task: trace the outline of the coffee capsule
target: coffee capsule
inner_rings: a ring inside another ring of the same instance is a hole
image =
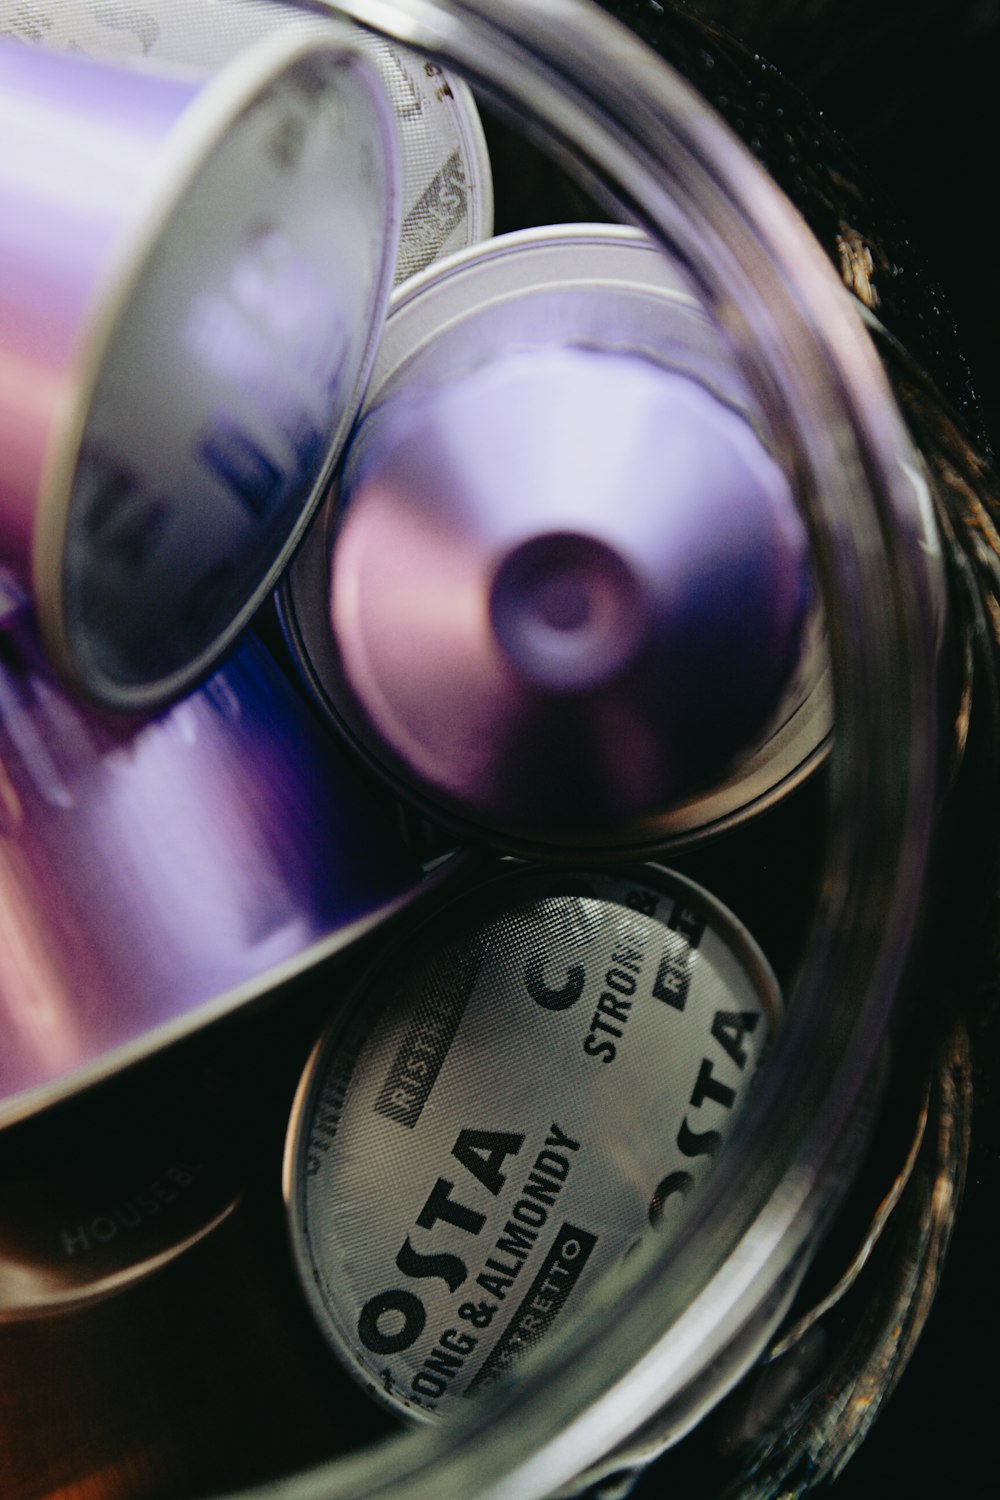
[[[8,590],[0,619],[0,1125],[25,1116],[235,1008],[325,955],[344,948],[422,889],[423,869],[396,824],[260,644],[250,638],[202,688],[157,718],[137,722],[90,711],[62,693],[46,667],[27,601]]]
[[[280,33],[245,51],[209,82],[185,72],[131,69],[0,38],[0,104],[4,149],[0,178],[0,559],[35,596],[43,639],[61,672],[77,690],[117,710],[149,710],[203,677],[270,590],[306,525],[363,395],[393,273],[398,229],[398,152],[391,110],[376,76],[342,32],[332,26],[310,37]]]
[[[561,1321],[580,1315],[589,1288],[608,1268],[624,1263],[644,1234],[675,1234],[694,1207],[715,1158],[734,1131],[782,1009],[777,984],[763,955],[736,919],[694,883],[657,867],[558,873],[513,865],[455,900],[439,903],[432,917],[404,935],[362,979],[319,1046],[301,1085],[286,1150],[286,1193],[301,1280],[327,1340],[368,1392],[400,1413],[421,1417],[451,1411],[513,1369]]]
[[[425,56],[345,19],[335,5],[320,3],[309,6],[278,0],[146,0],[121,6],[94,4],[92,0],[34,0],[29,9],[18,0],[0,0],[0,33],[58,51],[80,52],[110,61],[143,61],[217,71],[249,46],[280,31],[307,39],[324,36],[331,14],[350,31],[352,44],[371,62],[392,105],[401,149],[401,230],[395,274],[397,282],[425,268],[434,259],[488,237],[492,223],[492,173],[483,129],[472,91],[464,81]]]
[[[290,637],[319,700],[392,784],[448,823],[525,854],[587,848],[620,856],[736,823],[785,794],[823,758],[831,722],[831,700],[817,599],[793,491],[728,348],[683,274],[635,230],[593,224],[504,236],[442,264],[400,290],[391,308],[369,398],[337,485],[290,571],[282,597]]]

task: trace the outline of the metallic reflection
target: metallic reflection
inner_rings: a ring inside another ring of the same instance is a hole
[[[82,707],[61,694],[46,671],[27,600],[10,588],[0,595],[0,778],[3,789],[0,841],[0,1121],[13,1117],[273,984],[280,975],[349,940],[416,887],[423,872],[387,812],[367,790],[258,643],[247,643],[197,692],[155,720],[122,720]]]

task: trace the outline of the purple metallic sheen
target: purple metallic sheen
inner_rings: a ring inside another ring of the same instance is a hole
[[[261,645],[249,639],[202,688],[155,720],[122,720],[85,709],[62,693],[47,670],[27,602],[10,591],[0,594],[0,1123],[18,1116],[258,993],[363,931],[416,889],[423,874],[392,819]]]
[[[0,38],[0,355],[0,561],[26,582],[30,577],[35,513],[48,446],[75,387],[75,367],[90,310],[103,289],[111,258],[133,216],[156,152],[199,88],[198,81],[122,69],[71,54],[62,55]]]
[[[331,618],[344,680],[339,710],[357,739],[394,775],[451,811],[511,834],[572,842],[606,834],[623,820],[656,812],[717,781],[761,740],[798,662],[811,594],[806,535],[787,483],[745,418],[694,381],[635,355],[562,346],[503,355],[462,376],[412,394],[399,385],[364,421],[352,450],[342,486],[343,517],[331,559]]]

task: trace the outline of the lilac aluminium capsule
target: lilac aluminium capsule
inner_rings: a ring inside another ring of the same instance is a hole
[[[463,80],[421,54],[346,19],[333,4],[301,5],[288,0],[146,0],[116,9],[90,0],[36,0],[28,9],[18,0],[0,0],[0,33],[49,49],[82,53],[104,60],[192,68],[214,73],[255,43],[280,33],[308,39],[324,33],[333,14],[377,72],[393,110],[401,153],[401,225],[395,278],[398,282],[420,271],[436,259],[490,236],[493,212],[492,172],[485,136],[472,90]]]
[[[340,30],[330,25],[319,36],[278,35],[248,49],[208,81],[186,70],[133,69],[0,38],[0,107],[5,145],[0,180],[0,559],[33,593],[48,652],[74,688],[115,709],[145,710],[182,692],[209,669],[267,594],[301,534],[361,399],[392,279],[398,233],[398,153],[391,110],[374,74]]]
[[[821,761],[833,718],[821,618],[794,494],[727,345],[682,272],[637,232],[617,226],[580,225],[506,235],[442,263],[396,292],[368,398],[339,480],[290,571],[282,596],[290,635],[308,681],[332,717],[395,788],[449,825],[520,853],[644,853],[740,821],[786,794]]]

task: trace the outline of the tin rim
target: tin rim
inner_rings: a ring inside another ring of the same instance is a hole
[[[473,92],[463,78],[449,78],[449,85],[453,90],[458,107],[454,111],[457,130],[468,158],[476,163],[479,190],[476,195],[477,221],[473,236],[474,242],[489,237],[493,231],[495,200],[492,167],[485,132]]]
[[[330,23],[328,38],[276,34],[251,46],[204,83],[173,125],[158,158],[155,179],[134,209],[119,248],[103,271],[69,368],[72,396],[48,441],[36,511],[31,573],[40,629],[57,668],[76,690],[117,710],[142,711],[160,705],[200,679],[238,636],[275,583],[301,539],[320,500],[344,436],[360,402],[378,345],[380,317],[371,318],[364,353],[340,427],[291,532],[232,620],[190,663],[151,683],[95,682],[81,674],[65,617],[64,563],[77,463],[102,365],[164,231],[222,137],[272,84],[301,59],[325,55],[344,66],[369,70],[342,27]],[[387,207],[387,222],[392,232],[383,237],[382,258],[375,281],[377,306],[383,306],[391,286],[394,257],[394,227],[398,219],[398,190]],[[369,88],[385,147],[394,152],[391,112],[379,89]]]

